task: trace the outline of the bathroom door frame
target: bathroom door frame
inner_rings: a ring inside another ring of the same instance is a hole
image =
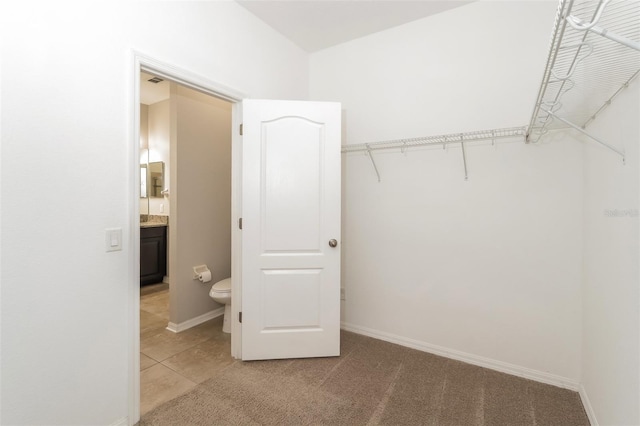
[[[231,258],[232,292],[233,296],[231,306],[232,316],[231,355],[235,358],[241,358],[241,327],[237,317],[241,306],[241,252],[241,235],[238,225],[238,220],[241,214],[242,138],[239,131],[242,114],[242,100],[249,97],[243,92],[208,79],[188,70],[156,59],[133,49],[130,57],[132,77],[129,87],[132,102],[129,106],[130,128],[129,147],[130,151],[129,202],[130,209],[129,224],[129,307],[128,330],[129,334],[128,363],[128,424],[133,425],[140,420],[140,321],[139,315],[140,299],[139,275],[140,267],[139,261],[140,251],[139,245],[140,235],[140,205],[139,198],[140,176],[139,170],[140,158],[140,71],[148,72],[211,96],[226,100],[232,103],[232,174],[231,209],[232,249]]]

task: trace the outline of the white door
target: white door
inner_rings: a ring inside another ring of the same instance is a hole
[[[242,360],[338,356],[340,351],[340,220],[341,162],[340,154],[341,108],[340,103],[260,100],[244,100],[243,104],[242,179]]]

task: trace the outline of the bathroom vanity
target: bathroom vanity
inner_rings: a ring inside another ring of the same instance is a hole
[[[149,284],[161,283],[166,273],[167,226],[164,224],[153,224],[141,224],[140,231],[140,285],[143,286]]]

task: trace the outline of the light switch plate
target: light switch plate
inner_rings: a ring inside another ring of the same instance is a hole
[[[118,251],[122,250],[122,228],[107,228],[105,231],[105,236],[106,252]]]

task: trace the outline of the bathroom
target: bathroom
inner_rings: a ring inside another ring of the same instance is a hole
[[[202,93],[176,83],[142,72],[140,80],[140,136],[141,181],[148,184],[141,188],[140,206],[141,238],[141,411],[148,410],[193,386],[231,361],[229,335],[222,332],[224,305],[214,301],[209,294],[213,284],[231,276],[231,103]],[[161,262],[151,261],[151,266],[145,266],[145,252],[162,253],[162,230],[165,234],[166,271],[163,277]],[[194,273],[194,267],[206,264],[211,276],[209,282],[201,282]],[[149,230],[157,234],[146,240],[145,235]]]

